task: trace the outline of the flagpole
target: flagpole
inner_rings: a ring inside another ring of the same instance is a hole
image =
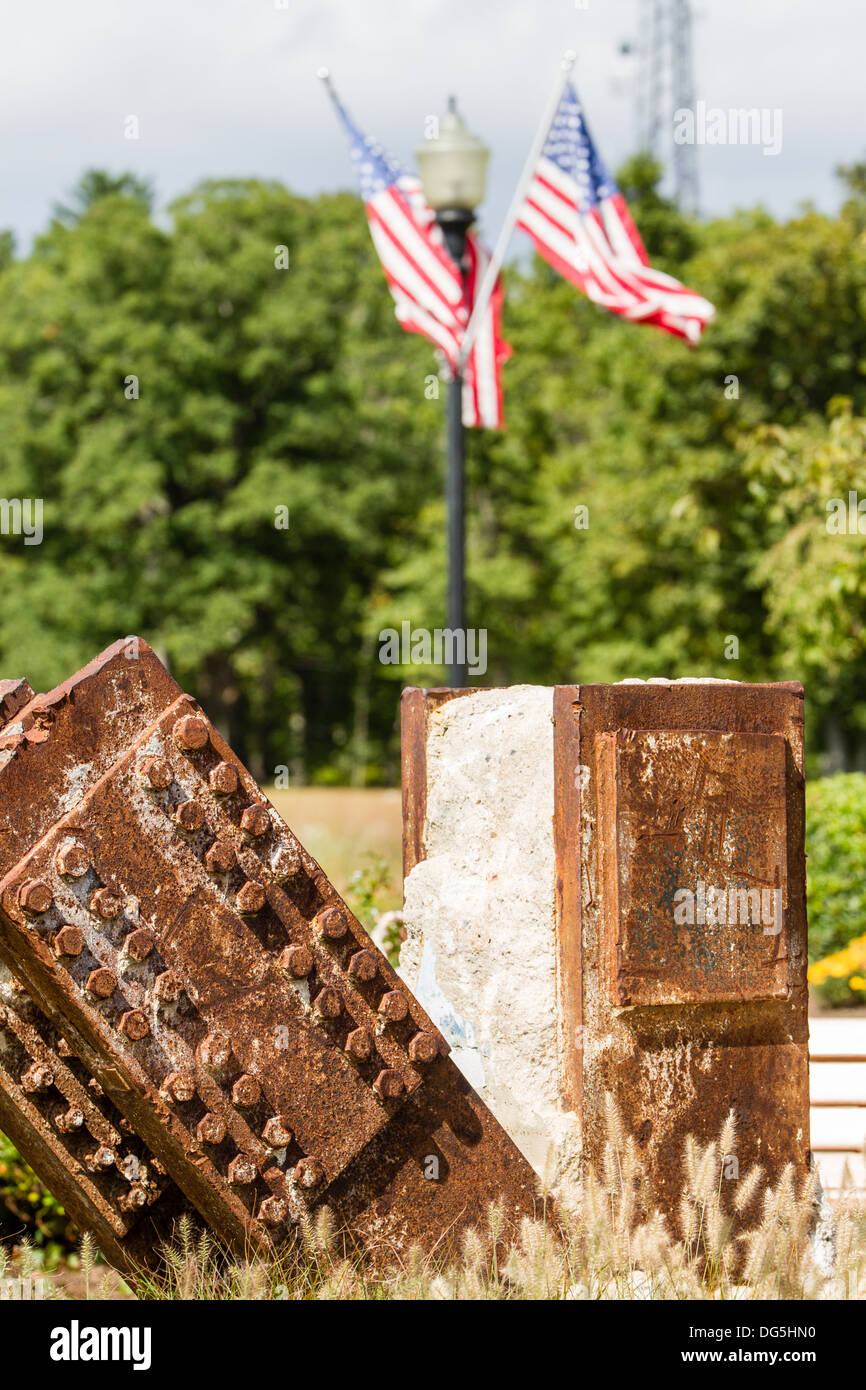
[[[463,336],[458,362],[460,370],[467,360],[504,261],[504,257],[539,158],[577,56],[574,50],[567,50],[563,56],[558,80],[543,113],[494,250],[478,290],[473,308]]]
[[[325,65],[316,69],[316,76],[323,84],[332,103],[339,115],[340,111],[340,105],[338,96],[329,70]]]

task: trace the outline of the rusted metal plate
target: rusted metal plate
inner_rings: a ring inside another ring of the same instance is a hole
[[[12,711],[0,709],[5,726],[0,728],[0,875],[4,872],[113,765],[120,753],[181,691],[149,646],[139,638],[128,638],[113,644],[79,672],[47,694],[34,695],[25,682],[9,682],[31,693],[28,702]]]
[[[483,1192],[477,1155],[488,1150],[507,1207],[516,1215],[533,1210],[535,1177],[490,1115],[455,1154],[441,1185],[415,1181],[409,1131],[395,1122],[438,1075],[425,1113],[458,1130],[468,1102],[440,1082],[453,1072],[445,1043],[427,1016],[194,701],[181,693],[143,643],[132,665],[122,642],[48,697],[33,697],[0,737],[10,755],[0,769],[0,799],[8,821],[0,840],[0,953],[90,1074],[206,1220],[237,1248],[284,1237],[302,1212],[331,1196],[337,1182],[362,1244],[389,1225],[367,1212],[367,1200],[381,1206],[382,1174],[387,1170],[414,1210],[390,1225],[394,1240],[404,1227],[430,1248],[459,1238],[462,1211],[475,1210],[469,1188]],[[349,1201],[348,1171],[367,1174]],[[449,1094],[457,1108],[454,1116],[442,1109]]]
[[[434,1063],[423,1086],[417,1089],[383,1132],[354,1160],[329,1191],[328,1200],[340,1222],[377,1262],[384,1263],[412,1246],[433,1250],[440,1259],[459,1251],[466,1227],[486,1228],[493,1204],[500,1209],[504,1239],[513,1238],[523,1217],[555,1219],[552,1203],[542,1195],[534,1171],[450,1058],[442,1057]]]
[[[554,802],[553,831],[556,872],[557,1010],[563,1091],[576,1113],[580,1115],[583,1078],[583,955],[581,902],[583,878],[580,837],[581,787],[585,778],[572,687],[555,687],[553,694],[554,748]]]
[[[171,1238],[174,1220],[188,1208],[176,1186],[17,981],[0,964],[0,1126],[80,1227],[93,1233],[109,1261],[131,1273],[159,1260],[162,1242]]]
[[[783,737],[765,734],[619,730],[597,736],[603,929],[609,996],[614,1005],[671,1004],[788,997],[787,908],[786,744]]]
[[[34,693],[32,688],[26,680],[20,678],[0,681],[0,730],[32,699]]]
[[[606,1142],[605,1095],[613,1095],[628,1130],[638,1138],[652,1179],[654,1197],[675,1223],[686,1134],[706,1143],[717,1138],[732,1106],[740,1126],[736,1156],[741,1174],[757,1161],[773,1181],[789,1161],[802,1175],[809,1160],[802,688],[795,684],[675,683],[561,687],[556,693],[555,759],[562,768],[579,767],[579,818],[557,838],[558,873],[574,873],[574,856],[580,857],[581,890],[560,918],[562,1039],[579,1029],[584,1048],[581,1078],[563,1053],[564,1102],[581,1116],[589,1161],[601,1163]],[[783,905],[782,932],[765,935],[761,925],[703,923],[672,923],[675,891],[706,886],[775,887],[777,870]],[[579,978],[573,954],[577,935],[582,955]]]
[[[443,704],[455,698],[475,693],[475,688],[428,688],[406,687],[401,696],[401,774],[403,830],[403,880],[425,856],[424,840],[427,794],[427,738],[430,715]]]

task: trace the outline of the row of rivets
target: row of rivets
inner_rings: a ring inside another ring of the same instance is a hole
[[[91,863],[87,851],[79,843],[70,843],[61,847],[54,859],[59,873],[74,877],[82,877]],[[52,949],[58,957],[75,958],[81,955],[86,947],[82,929],[70,924],[63,924],[52,939]],[[88,904],[91,911],[103,921],[113,921],[120,915],[124,902],[118,893],[108,887],[100,887],[91,894]],[[137,928],[124,939],[122,950],[127,958],[138,963],[144,962],[152,953],[156,944],[154,935],[148,928]],[[28,880],[19,888],[18,901],[25,910],[44,912],[50,906],[51,890],[40,880]],[[116,973],[106,967],[99,967],[91,972],[85,983],[85,991],[95,998],[103,1000],[111,998],[118,984]],[[157,976],[154,982],[154,995],[161,1003],[177,1003],[183,992],[183,982],[176,972],[169,970]],[[146,1016],[141,1010],[134,1009],[123,1013],[119,1024],[120,1030],[130,1041],[140,1041],[151,1032]]]
[[[47,1063],[33,1059],[26,1066],[20,1076],[21,1089],[28,1095],[44,1095],[57,1084],[54,1069]],[[94,1150],[85,1155],[84,1162],[89,1171],[96,1173],[108,1170],[118,1162],[115,1145],[121,1142],[120,1133],[111,1129],[111,1142],[99,1142]],[[85,1115],[81,1107],[73,1103],[67,1103],[67,1108],[53,1113],[52,1120],[58,1132],[66,1136],[70,1136],[85,1128]],[[9,1020],[5,1010],[0,1010],[0,1024],[8,1026]]]
[[[343,939],[349,929],[344,911],[339,906],[332,905],[321,910],[314,919],[314,925],[325,939],[335,941]],[[348,973],[355,979],[363,983],[371,983],[378,971],[378,956],[373,950],[363,949],[352,954],[348,963]],[[421,1064],[431,1064],[439,1056],[439,1042],[434,1034],[422,1031],[416,1034],[409,1042],[410,1061]],[[379,1002],[378,1012],[388,1022],[401,1022],[408,1015],[408,1003],[400,991],[392,990],[385,993]],[[333,1019],[339,1015],[341,1002],[336,991],[326,987],[316,999],[314,1007],[322,1017]],[[346,1040],[346,1050],[360,1060],[365,1060],[371,1053],[366,1049],[365,1030],[357,1029]],[[374,1085],[382,1097],[391,1098],[401,1092],[402,1084],[396,1091],[393,1077],[400,1077],[393,1069],[386,1069]]]

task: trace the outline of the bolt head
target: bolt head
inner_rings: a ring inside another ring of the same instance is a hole
[[[206,720],[199,716],[185,716],[176,721],[172,730],[172,736],[178,747],[185,751],[193,751],[203,749],[209,742],[209,728]]]
[[[322,1164],[316,1159],[312,1157],[305,1157],[298,1162],[293,1171],[293,1177],[296,1183],[305,1190],[309,1191],[320,1186],[325,1178],[325,1171]]]
[[[89,902],[90,910],[104,920],[113,920],[119,916],[123,907],[123,902],[119,894],[109,888],[103,887],[92,892]]]
[[[84,876],[90,864],[90,857],[85,847],[79,843],[68,843],[60,848],[55,857],[55,868],[60,875],[73,878],[79,878]]]
[[[130,1041],[139,1041],[148,1036],[150,1029],[148,1019],[142,1010],[135,1009],[125,1012],[122,1016],[120,1022],[120,1030]]]
[[[81,1109],[71,1105],[66,1111],[59,1114],[54,1121],[59,1132],[66,1134],[73,1133],[82,1128],[84,1124],[84,1115]]]
[[[147,1167],[138,1156],[132,1153],[128,1153],[119,1164],[119,1169],[123,1177],[129,1182],[134,1182],[142,1178],[147,1179]]]
[[[238,892],[236,901],[238,910],[241,914],[252,915],[262,910],[266,904],[267,898],[266,891],[262,885],[251,880],[242,885]]]
[[[164,791],[172,782],[172,772],[170,766],[162,760],[156,757],[149,756],[142,758],[138,761],[136,770],[139,778],[143,785],[154,791]]]
[[[309,949],[301,945],[289,945],[281,954],[278,961],[279,966],[295,979],[302,979],[308,977],[312,970],[314,963],[312,954]]]
[[[193,833],[198,831],[202,828],[205,819],[202,807],[195,800],[188,800],[178,804],[175,810],[175,819],[179,827],[187,833]]]
[[[55,936],[53,942],[53,950],[58,957],[78,957],[84,950],[84,933],[78,928],[68,924],[61,927]]]
[[[126,1213],[142,1209],[148,1202],[148,1192],[144,1186],[135,1183],[118,1200],[118,1207]]]
[[[232,794],[237,790],[239,783],[239,773],[233,764],[223,761],[216,765],[209,773],[209,787],[214,794],[226,796]]]
[[[195,1078],[191,1073],[183,1071],[173,1071],[165,1079],[164,1088],[177,1103],[186,1103],[194,1099],[196,1092]]]
[[[135,930],[126,937],[124,943],[124,952],[133,960],[139,962],[146,960],[153,950],[155,945],[155,939],[152,932],[144,927]]]
[[[437,1038],[433,1033],[420,1031],[409,1042],[409,1057],[413,1062],[423,1064],[431,1064],[439,1055],[439,1043]]]
[[[258,1171],[254,1160],[246,1155],[238,1154],[229,1162],[227,1174],[229,1183],[238,1186],[245,1186],[253,1184],[256,1180]]]
[[[262,1137],[266,1144],[275,1149],[285,1148],[292,1141],[293,1133],[286,1117],[282,1115],[277,1115],[269,1118],[265,1124],[262,1133]]]
[[[245,808],[241,816],[241,828],[245,833],[254,838],[258,838],[266,834],[270,827],[270,818],[266,807],[260,804],[254,804]]]
[[[271,868],[276,882],[285,882],[302,872],[303,864],[298,850],[292,846],[280,845],[271,859]]]
[[[211,874],[227,874],[234,868],[236,861],[235,849],[229,841],[219,839],[214,841],[207,851],[205,857],[206,867]]]
[[[209,1112],[202,1117],[197,1126],[196,1133],[200,1142],[215,1145],[222,1144],[226,1134],[226,1124],[220,1116]]]
[[[24,1072],[21,1077],[21,1087],[26,1093],[35,1094],[49,1090],[54,1083],[54,1074],[50,1067],[40,1062],[33,1062]]]
[[[205,1067],[211,1070],[219,1070],[228,1066],[232,1056],[232,1049],[230,1039],[224,1032],[214,1032],[206,1035],[197,1049],[198,1060]]]
[[[404,1084],[400,1075],[395,1069],[387,1068],[381,1071],[374,1082],[374,1090],[384,1099],[396,1099],[403,1093]]]
[[[44,881],[39,879],[28,879],[18,888],[18,904],[27,912],[39,915],[44,914],[51,907],[53,899],[50,889]]]
[[[270,1227],[276,1227],[285,1223],[288,1218],[289,1212],[288,1202],[284,1198],[271,1196],[263,1199],[259,1207],[259,1218]]]
[[[112,996],[117,986],[117,979],[111,970],[102,967],[93,971],[88,977],[85,988],[88,993],[99,999],[107,999]]]
[[[314,918],[314,926],[327,940],[336,941],[340,940],[348,933],[348,924],[344,910],[339,906],[333,905],[321,909]]]
[[[378,971],[378,959],[374,951],[368,950],[362,950],[353,954],[349,962],[349,972],[352,977],[360,982],[368,983],[374,979]]]
[[[244,1074],[237,1078],[232,1087],[232,1099],[234,1104],[241,1108],[247,1108],[257,1105],[261,1098],[261,1088],[257,1079],[249,1074]]]
[[[408,1011],[408,1004],[404,995],[399,990],[393,990],[384,994],[379,1002],[378,1011],[388,1022],[400,1022],[406,1018]]]
[[[356,1060],[363,1061],[370,1059],[373,1049],[373,1039],[368,1029],[364,1027],[359,1027],[348,1034],[344,1046],[346,1052]]]
[[[103,1144],[98,1146],[96,1150],[87,1155],[85,1163],[90,1171],[106,1170],[114,1166],[116,1159],[116,1154],[113,1148]]]
[[[183,981],[180,975],[171,969],[159,975],[154,982],[154,995],[161,1003],[176,1003],[180,998],[184,989]]]
[[[317,995],[314,1006],[316,1012],[323,1018],[333,1020],[339,1017],[342,1009],[342,1000],[338,991],[334,987],[326,986]]]

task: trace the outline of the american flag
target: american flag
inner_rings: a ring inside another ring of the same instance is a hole
[[[347,133],[374,244],[394,299],[396,317],[406,330],[423,334],[443,353],[452,372],[456,370],[462,337],[489,255],[472,233],[467,238],[466,283],[446,247],[432,210],[426,203],[419,177],[405,172],[381,145],[360,131],[335,97],[336,110]],[[501,428],[504,422],[501,366],[511,353],[501,334],[502,289],[498,281],[464,368],[463,423],[470,427]]]
[[[516,224],[529,234],[542,257],[593,301],[631,321],[653,324],[692,343],[699,340],[703,327],[714,318],[714,306],[672,277],[653,269],[623,195],[603,163],[591,138],[575,88],[567,83]]]

